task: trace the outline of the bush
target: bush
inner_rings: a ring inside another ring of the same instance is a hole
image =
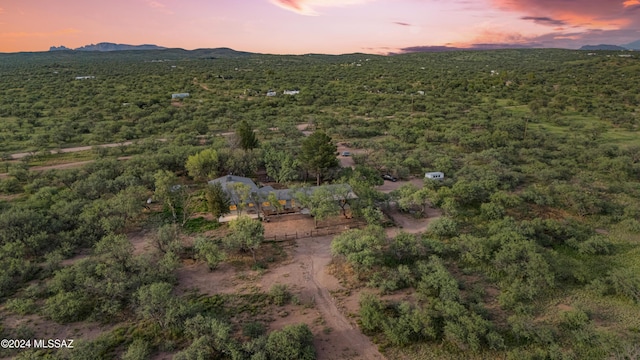
[[[452,237],[457,236],[459,232],[458,228],[458,224],[452,219],[448,217],[441,217],[441,218],[434,220],[430,225],[429,229],[431,233],[438,237],[443,238]]]
[[[195,247],[198,259],[206,262],[210,270],[216,269],[219,264],[225,259],[225,254],[221,251],[219,247],[213,240],[202,237],[198,237],[195,241]]]
[[[122,355],[122,360],[141,360],[148,359],[151,353],[150,345],[145,341],[141,339],[135,339],[129,346],[126,353]]]
[[[316,359],[315,350],[313,346],[313,336],[306,324],[288,325],[281,330],[272,332],[268,337],[266,347],[267,354],[271,360],[289,360],[293,359],[302,360],[312,360]]]
[[[264,324],[260,322],[249,322],[242,325],[242,331],[243,335],[252,339],[256,339],[262,336],[266,333],[266,328]]]
[[[577,249],[580,254],[593,255],[606,255],[611,253],[613,247],[610,241],[605,236],[599,235],[595,235],[582,242],[579,242],[574,239],[568,239],[567,244]]]
[[[290,292],[285,284],[275,284],[269,289],[269,294],[274,304],[280,306],[284,305],[290,300],[291,296]]]
[[[561,326],[567,329],[572,330],[577,330],[582,328],[589,323],[589,317],[584,311],[578,310],[573,310],[569,311],[566,311],[561,314]]]
[[[384,310],[385,309],[384,305],[374,294],[368,293],[363,293],[360,297],[359,303],[360,309],[360,318],[359,322],[362,329],[366,332],[373,333],[381,330],[383,326],[385,317]]]
[[[36,309],[36,305],[33,299],[27,299],[16,298],[7,300],[6,305],[7,309],[20,315],[25,315],[34,313]]]
[[[79,321],[86,319],[90,314],[93,307],[90,301],[85,296],[78,292],[67,292],[63,291],[46,300],[43,310],[44,314],[51,319],[59,323],[65,323]]]
[[[610,272],[606,279],[606,281],[615,294],[627,297],[636,303],[640,303],[640,276],[634,269],[626,268],[619,268]]]

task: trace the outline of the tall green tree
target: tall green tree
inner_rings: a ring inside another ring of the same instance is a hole
[[[319,220],[323,220],[332,215],[338,215],[340,209],[337,202],[334,198],[334,194],[325,186],[316,187],[313,191],[308,187],[304,187],[294,191],[293,196],[294,198],[301,206],[306,207],[314,218],[314,226],[317,227],[317,223]]]
[[[268,148],[264,153],[264,159],[267,175],[278,183],[286,183],[297,179],[298,175],[299,162],[291,153],[284,150],[280,150],[273,148]]]
[[[229,226],[230,232],[225,239],[225,245],[230,249],[234,250],[247,251],[252,254],[254,262],[257,262],[256,257],[256,252],[264,240],[264,228],[261,222],[252,219],[247,216],[240,216],[236,220],[230,221]]]
[[[166,170],[159,170],[155,175],[155,190],[154,195],[158,200],[162,201],[164,205],[171,213],[174,222],[180,222],[183,227],[193,213],[195,208],[195,197],[188,193],[186,186],[180,184],[176,174]]]
[[[190,176],[196,179],[205,180],[208,178],[216,177],[220,162],[216,150],[212,149],[206,149],[198,153],[190,156],[189,156],[185,165],[186,168]]]
[[[315,173],[318,187],[320,184],[321,178],[323,173],[330,169],[338,166],[338,161],[336,157],[337,147],[326,133],[319,131],[313,133],[302,142],[302,151],[300,159],[303,167],[306,169]]]
[[[207,186],[205,190],[205,197],[208,209],[216,221],[219,217],[229,213],[230,200],[228,194],[223,190],[222,186],[218,183],[214,183]]]
[[[236,133],[239,139],[239,143],[240,147],[244,150],[250,150],[258,147],[258,141],[256,137],[255,133],[246,120],[242,120],[239,124],[236,130]]]

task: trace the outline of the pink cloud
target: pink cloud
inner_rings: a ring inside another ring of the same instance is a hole
[[[316,9],[323,7],[340,7],[365,3],[376,0],[270,0],[270,2],[284,9],[295,12],[302,15],[315,16],[320,14]]]
[[[509,11],[514,11],[526,14],[530,17],[534,17],[554,19],[571,25],[604,28],[602,29],[616,29],[624,27],[635,21],[631,15],[624,11],[630,7],[640,4],[640,0],[567,0],[563,1],[551,0],[493,0],[494,4],[501,9]]]
[[[155,0],[145,0],[146,4],[153,9],[160,12],[167,14],[173,14],[173,12],[167,8],[165,4]]]

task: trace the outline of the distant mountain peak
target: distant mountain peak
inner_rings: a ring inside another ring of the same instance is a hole
[[[50,49],[50,51],[68,50],[83,51],[112,51],[135,50],[161,50],[167,48],[151,44],[134,45],[124,44],[119,44],[106,42],[102,42],[97,44],[91,44],[80,47],[75,49],[71,49],[64,46],[54,47],[53,45]]]
[[[579,50],[588,50],[592,51],[596,50],[617,51],[622,51],[627,50],[627,48],[620,46],[616,45],[604,44],[601,44],[597,45],[586,45],[582,46]]]
[[[67,46],[62,45],[58,47],[55,46],[51,46],[49,50],[50,51],[57,51],[72,50],[72,49],[65,47]]]
[[[626,44],[620,45],[628,49],[633,50],[640,50],[640,40],[636,40],[636,41]]]

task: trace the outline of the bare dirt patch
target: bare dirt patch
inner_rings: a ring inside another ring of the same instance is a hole
[[[141,230],[139,231],[131,232],[126,235],[133,246],[133,254],[138,255],[152,251],[154,248],[151,242],[151,237],[154,236],[145,231]]]
[[[346,291],[340,284],[336,278],[326,272],[327,265],[331,262],[330,246],[333,236],[298,239],[293,246],[287,248],[288,256],[287,260],[262,272],[250,270],[240,271],[227,262],[211,273],[203,263],[192,263],[178,269],[178,292],[196,291],[207,294],[226,293],[246,293],[256,291],[268,292],[274,284],[284,284],[299,301],[299,305],[293,304],[272,309],[270,329],[275,330],[290,324],[306,323],[314,334],[314,343],[319,359],[383,359],[377,348],[366,336],[361,333],[352,317],[344,314],[357,314],[357,294],[351,293],[348,302],[338,295]],[[303,223],[313,219],[300,219]],[[297,226],[294,220],[290,226]]]
[[[36,315],[26,315],[2,314],[2,325],[8,333],[14,331],[19,328],[28,329],[33,333],[32,339],[73,339],[75,343],[71,345],[77,346],[77,340],[87,341],[91,341],[95,339],[100,335],[111,331],[116,325],[106,325],[94,322],[81,322],[65,324],[59,324],[55,322]]]
[[[337,143],[337,149],[338,153],[337,157],[340,163],[341,167],[355,167],[355,163],[353,157],[351,157],[355,154],[363,154],[368,151],[364,149],[358,149],[350,147],[348,143]],[[341,155],[345,152],[349,152],[350,154],[349,156],[345,156]]]
[[[177,293],[186,293],[194,290],[202,294],[210,295],[221,294],[246,293],[253,287],[251,279],[255,279],[259,277],[259,273],[255,271],[251,271],[241,272],[234,268],[230,263],[226,262],[219,265],[214,271],[210,271],[207,265],[202,262],[188,262],[176,270],[178,282],[176,289]]]
[[[312,134],[313,132],[311,129],[311,125],[308,123],[302,123],[304,124],[300,124],[296,125],[296,128],[300,131],[306,136],[308,136]]]
[[[412,177],[407,181],[399,180],[395,182],[385,180],[383,185],[376,187],[377,190],[383,193],[388,193],[399,188],[403,185],[410,183],[419,188],[422,188],[424,185],[424,179]]]
[[[442,210],[428,207],[424,218],[416,218],[410,214],[399,212],[395,206],[392,206],[390,211],[387,213],[395,223],[398,226],[386,229],[387,236],[392,237],[396,236],[401,231],[413,234],[421,233],[425,231],[432,222],[442,216]]]
[[[325,220],[319,221],[316,228],[314,220],[311,216],[302,214],[286,214],[288,215],[270,216],[268,222],[263,222],[265,233],[265,238],[272,239],[275,237],[278,239],[292,239],[322,235],[334,234],[351,228],[355,228],[362,225],[362,221],[352,218],[346,218],[341,215],[332,217]]]

